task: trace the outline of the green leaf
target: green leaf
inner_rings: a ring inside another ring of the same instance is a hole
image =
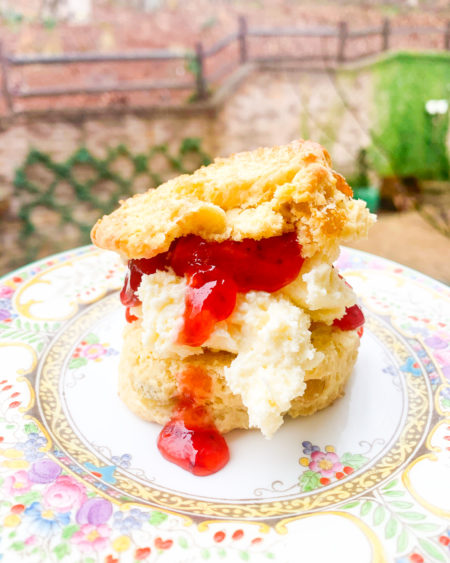
[[[401,553],[405,551],[408,545],[408,536],[407,532],[404,528],[397,539],[397,550],[400,554]]]
[[[358,469],[365,464],[369,459],[361,454],[352,454],[348,452],[341,455],[341,463],[345,466],[349,466],[354,469]]]
[[[424,551],[434,559],[441,562],[445,563],[447,559],[446,558],[438,547],[431,542],[422,538],[418,538],[418,542]]]
[[[311,491],[319,487],[320,478],[319,474],[310,470],[306,470],[301,476],[299,480],[299,484],[301,489],[306,492]]]
[[[186,538],[181,536],[178,540],[178,544],[179,544],[181,548],[186,549],[188,548],[188,543],[186,539]]]
[[[351,502],[341,507],[343,509],[349,509],[359,505],[360,502],[358,501],[353,501],[355,502]]]
[[[149,523],[156,526],[162,523],[166,520],[167,520],[168,516],[167,514],[157,511],[153,511],[149,519]]]
[[[382,505],[378,505],[375,510],[373,514],[373,523],[376,527],[378,525],[384,520],[385,516],[385,510],[383,506]]]
[[[360,513],[362,517],[363,516],[367,515],[370,511],[372,507],[373,504],[372,501],[367,500],[362,504]]]
[[[89,334],[85,336],[83,340],[87,342],[89,343],[87,344],[96,344],[100,341],[99,340],[98,336],[92,333],[89,333]]]
[[[144,173],[148,171],[148,157],[144,154],[139,154],[134,157],[133,161],[135,169],[135,173],[138,174]]]
[[[414,524],[410,524],[410,527],[422,532],[430,532],[434,531],[439,528],[439,524],[429,523],[412,523]]]
[[[29,492],[24,494],[17,497],[16,496],[16,501],[21,504],[28,505],[35,501],[40,499],[41,497],[41,493],[37,491],[31,491]]]
[[[226,556],[226,552],[223,548],[219,548],[217,552],[219,556],[219,557],[224,558]]]
[[[398,513],[400,517],[405,518],[409,520],[413,520],[415,521],[419,520],[423,520],[425,517],[426,516],[417,512],[401,512],[403,513]]]
[[[407,509],[413,507],[413,503],[404,501],[391,501],[390,504],[395,507],[398,508],[403,509]]]
[[[394,537],[397,531],[397,521],[393,518],[391,517],[388,521],[385,528],[385,535],[386,539],[390,539]]]
[[[64,528],[62,534],[62,538],[65,539],[70,539],[73,535],[73,534],[79,530],[79,526],[75,524],[73,524]]]
[[[384,494],[385,496],[396,497],[404,496],[404,491],[386,491]]]
[[[86,365],[88,362],[86,358],[72,358],[68,366],[69,369],[75,369]]]
[[[16,551],[20,551],[24,549],[25,545],[26,544],[22,541],[17,541],[10,545],[11,549],[12,549]]]
[[[8,538],[12,539],[13,538],[17,535],[16,531],[13,531],[8,534]]]
[[[274,559],[275,557],[273,553],[269,552],[267,552],[266,555],[266,557],[270,559]]]
[[[60,560],[70,553],[70,548],[68,543],[64,542],[56,546],[53,550],[58,560]]]
[[[395,486],[398,482],[397,480],[394,480],[392,481],[383,487],[383,490],[388,490]]]
[[[211,554],[209,550],[205,548],[201,551],[201,555],[203,559],[209,559]]]
[[[38,433],[38,428],[36,424],[31,422],[32,423],[26,423],[24,426],[24,430],[27,434],[34,433]]]
[[[90,153],[86,147],[82,147],[78,149],[76,153],[72,156],[73,160],[77,160],[80,163],[86,163],[90,162],[94,160]]]
[[[240,555],[241,559],[245,560],[243,561],[248,561],[250,557],[248,552],[246,551],[241,551],[239,555]]]

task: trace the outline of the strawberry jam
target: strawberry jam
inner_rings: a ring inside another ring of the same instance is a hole
[[[120,293],[120,299],[123,305],[127,307],[134,307],[140,304],[139,298],[135,293],[139,287],[143,274],[149,275],[154,273],[158,270],[164,270],[167,266],[168,253],[163,253],[149,259],[142,259],[130,260],[128,263],[128,270],[126,275],[124,284]]]
[[[214,265],[205,270],[198,270],[192,276],[188,276],[188,286],[185,299],[184,324],[179,334],[178,341],[189,346],[199,346],[205,342],[213,331],[216,323],[229,317],[233,311],[236,303],[237,287],[232,278],[225,275]]]
[[[339,319],[335,319],[332,325],[344,331],[354,330],[359,328],[363,326],[365,321],[364,315],[360,307],[356,304],[350,307],[347,307],[345,313],[343,317]]]
[[[296,232],[258,240],[248,239],[238,242],[229,240],[222,242],[208,242],[197,236],[191,235],[175,240],[168,251],[150,259],[131,260],[125,283],[121,292],[121,302],[128,307],[139,306],[139,300],[136,294],[143,274],[150,274],[171,267],[178,276],[186,276],[188,284],[185,301],[184,324],[178,339],[179,343],[191,346],[199,346],[205,342],[213,331],[216,323],[229,317],[234,310],[237,292],[260,291],[275,292],[291,282],[298,276],[304,260],[301,254],[301,247],[297,241]]]
[[[229,459],[229,451],[225,440],[215,427],[205,403],[211,395],[212,380],[205,370],[199,367],[189,366],[178,376],[178,389],[181,396],[173,416],[161,431],[158,440],[158,447],[162,455],[169,461],[198,476],[205,476],[216,472],[225,466]]]

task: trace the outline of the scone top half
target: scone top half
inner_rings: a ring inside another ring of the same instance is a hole
[[[126,259],[149,258],[168,250],[173,240],[194,233],[207,241],[240,240],[249,238],[258,240],[296,230],[303,256],[308,259],[318,252],[332,261],[337,258],[339,241],[365,237],[373,219],[362,200],[352,200],[352,191],[342,176],[332,170],[328,152],[317,143],[300,140],[284,146],[260,149],[236,154],[228,158],[218,158],[211,165],[201,168],[191,175],[183,175],[169,181],[157,188],[124,201],[117,210],[99,220],[92,230],[92,240],[98,247],[119,252]]]

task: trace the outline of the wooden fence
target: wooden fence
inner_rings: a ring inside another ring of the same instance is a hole
[[[250,61],[272,63],[291,61],[304,62],[318,60],[323,60],[329,64],[336,64],[362,58],[389,50],[392,38],[396,36],[415,35],[437,35],[442,38],[442,48],[450,51],[450,21],[441,27],[393,27],[388,19],[384,20],[380,26],[352,30],[346,22],[339,22],[336,27],[328,26],[302,28],[292,27],[250,28],[245,17],[239,17],[237,31],[228,35],[207,49],[202,42],[198,42],[195,47],[195,51],[143,50],[135,52],[106,54],[98,53],[77,53],[52,56],[38,55],[15,56],[6,52],[4,45],[0,44],[1,90],[7,115],[15,112],[15,99],[78,95],[96,95],[108,92],[146,92],[158,90],[183,90],[191,93],[196,101],[206,100],[209,95],[209,85],[218,81],[241,65]],[[154,63],[182,60],[193,69],[190,80],[163,80],[129,81],[91,86],[79,86],[73,87],[69,85],[40,88],[19,88],[11,86],[11,74],[16,67],[39,65],[63,65],[109,63],[149,62]],[[335,52],[326,54],[285,53],[271,56],[249,56],[249,42],[254,38],[335,38]],[[205,64],[209,58],[214,56],[233,44],[238,45],[238,59],[227,63],[208,75],[205,71]],[[353,40],[379,36],[379,41],[376,50],[362,52],[356,56],[349,56],[347,52],[350,44]]]

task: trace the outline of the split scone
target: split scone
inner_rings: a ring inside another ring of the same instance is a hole
[[[141,417],[164,425],[194,404],[221,433],[237,428],[258,428],[270,438],[283,422],[284,415],[308,415],[332,403],[341,394],[355,362],[364,318],[353,291],[332,265],[339,255],[339,242],[365,236],[374,219],[362,201],[352,199],[352,192],[344,178],[332,170],[329,154],[320,145],[307,141],[297,141],[285,146],[260,149],[219,159],[191,175],[184,175],[123,202],[118,210],[98,221],[92,232],[92,241],[99,247],[117,251],[130,265],[121,298],[126,310],[127,323],[120,363],[120,395],[127,405]]]

